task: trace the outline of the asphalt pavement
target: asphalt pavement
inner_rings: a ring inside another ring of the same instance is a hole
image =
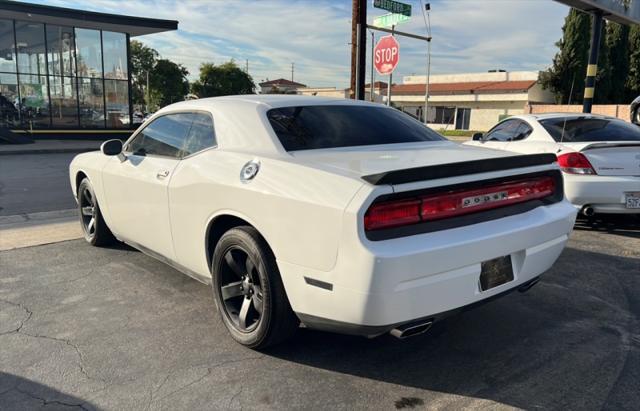
[[[0,408],[14,410],[39,408],[130,409],[489,409],[637,409],[640,400],[640,228],[637,224],[607,225],[592,227],[579,225],[555,267],[528,294],[515,293],[436,325],[430,333],[402,341],[386,335],[372,340],[300,329],[293,340],[265,352],[247,350],[232,341],[217,316],[209,288],[126,246],[94,248],[79,240],[0,252]]]
[[[5,216],[76,208],[76,204],[70,186],[68,174],[68,165],[77,153],[49,153],[45,154],[17,154],[0,156],[0,216]]]

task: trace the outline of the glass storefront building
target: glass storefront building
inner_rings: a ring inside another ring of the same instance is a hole
[[[132,124],[131,84],[129,50],[130,36],[177,29],[177,22],[106,14],[16,2],[1,2],[0,10],[0,127],[38,132],[74,130],[115,130],[130,129]]]

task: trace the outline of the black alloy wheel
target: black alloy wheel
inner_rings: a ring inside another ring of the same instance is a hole
[[[221,269],[220,293],[226,313],[236,328],[242,332],[249,332],[256,329],[261,319],[264,305],[264,298],[260,278],[255,264],[247,253],[239,247],[235,246],[228,249],[225,254]]]
[[[95,246],[99,246],[108,245],[115,242],[116,240],[103,218],[100,209],[97,198],[89,180],[85,178],[80,183],[77,190],[78,209],[79,211],[80,221],[86,241]]]
[[[299,325],[299,320],[293,311],[286,294],[274,255],[266,241],[254,227],[246,226],[239,226],[230,229],[218,240],[211,259],[212,288],[215,302],[222,321],[232,337],[240,344],[255,349],[261,349],[274,345],[287,339],[295,333]]]

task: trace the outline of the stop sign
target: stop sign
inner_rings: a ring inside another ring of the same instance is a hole
[[[381,37],[376,45],[374,51],[374,65],[378,73],[382,75],[391,74],[396,67],[399,61],[399,43],[392,35]]]

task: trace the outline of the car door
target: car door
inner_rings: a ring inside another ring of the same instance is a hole
[[[510,142],[516,137],[522,122],[517,119],[511,119],[502,122],[492,128],[484,137],[480,145],[484,147],[503,150],[507,150]]]
[[[168,186],[173,174],[183,154],[183,148],[192,120],[190,113],[172,113],[158,117],[150,122],[125,145],[122,156],[113,157],[103,169],[103,182],[107,207],[112,228],[116,235],[126,241],[145,248],[173,260],[175,256],[171,233],[168,199]]]

